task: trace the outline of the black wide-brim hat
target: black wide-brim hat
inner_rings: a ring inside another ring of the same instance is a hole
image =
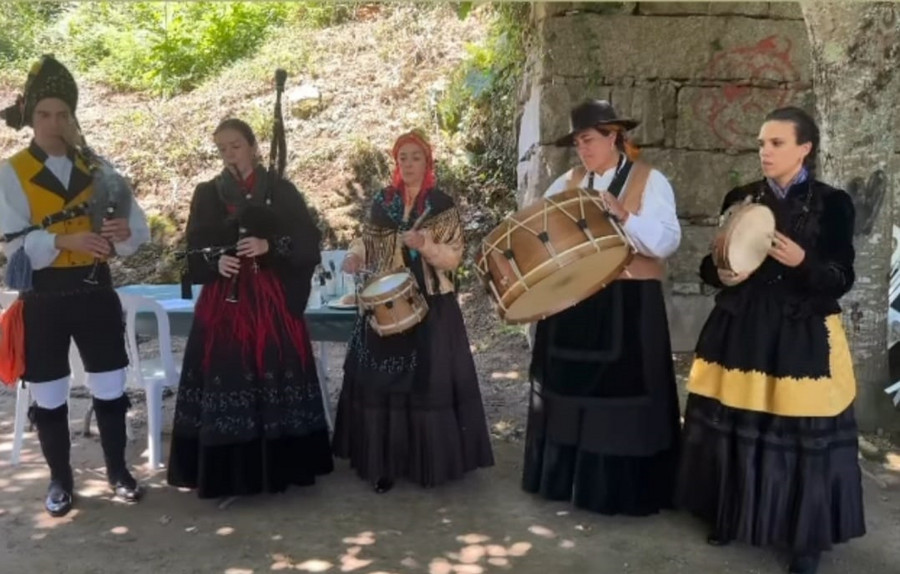
[[[597,128],[613,125],[618,125],[628,131],[639,125],[639,121],[629,118],[623,118],[618,116],[610,102],[603,100],[590,99],[585,101],[573,108],[570,114],[570,133],[558,139],[553,144],[559,147],[572,147],[577,133],[586,129]]]

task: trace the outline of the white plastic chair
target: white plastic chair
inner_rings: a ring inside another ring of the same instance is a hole
[[[17,390],[11,459],[11,464],[15,466],[19,465],[27,417],[27,413],[30,401],[30,389],[22,380],[17,383]],[[69,359],[71,373],[70,382],[70,390],[73,386],[86,385],[86,374],[76,346],[73,342],[70,346]],[[6,309],[13,304],[18,297],[18,291],[2,291],[0,295],[0,306]]]
[[[148,432],[148,463],[152,470],[161,467],[162,457],[161,451],[162,445],[163,391],[165,387],[174,387],[178,385],[180,377],[180,369],[175,363],[172,351],[170,328],[168,315],[164,308],[156,301],[146,297],[119,293],[126,320],[126,345],[129,357],[128,378],[126,382],[145,390]],[[141,359],[138,352],[136,332],[136,323],[137,313],[150,312],[155,315],[158,325],[159,358],[154,359]]]

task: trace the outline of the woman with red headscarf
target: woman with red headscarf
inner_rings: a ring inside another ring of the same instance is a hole
[[[361,316],[348,347],[333,443],[335,456],[348,459],[363,479],[371,481],[377,493],[389,491],[398,477],[432,487],[457,478],[474,469],[493,465],[493,457],[475,368],[463,319],[455,294],[455,272],[463,255],[463,238],[459,213],[451,197],[436,188],[431,147],[420,133],[410,132],[399,137],[392,150],[396,165],[391,185],[375,195],[362,237],[354,241],[343,264],[344,271],[352,273],[363,270],[376,274],[406,267],[414,276],[430,308],[422,322],[409,331],[388,337],[379,337]],[[414,231],[412,226],[424,215],[424,219]]]

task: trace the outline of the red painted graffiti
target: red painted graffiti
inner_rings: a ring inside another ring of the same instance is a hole
[[[717,79],[738,80],[742,83],[733,83],[714,90],[703,90],[693,104],[695,115],[707,121],[714,134],[729,147],[744,147],[755,138],[758,121],[747,122],[747,117],[760,121],[765,114],[775,108],[788,104],[794,96],[794,89],[766,89],[754,88],[748,85],[760,80],[779,82],[789,82],[799,80],[799,75],[791,61],[792,43],[789,39],[777,36],[770,36],[753,45],[734,48],[720,53],[711,60],[706,72],[706,78]],[[751,131],[748,125],[754,125]]]

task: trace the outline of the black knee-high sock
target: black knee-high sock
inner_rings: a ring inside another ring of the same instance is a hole
[[[101,400],[95,397],[93,401],[103,451],[107,469],[107,477],[110,484],[125,483],[131,485],[135,482],[127,468],[125,457],[125,451],[127,442],[126,425],[126,412],[131,405],[127,395],[111,400]]]
[[[29,410],[29,418],[37,428],[41,449],[51,473],[51,481],[58,483],[66,492],[73,493],[73,476],[70,461],[70,453],[71,445],[68,416],[68,405],[64,404],[56,409],[47,409],[34,405]]]

